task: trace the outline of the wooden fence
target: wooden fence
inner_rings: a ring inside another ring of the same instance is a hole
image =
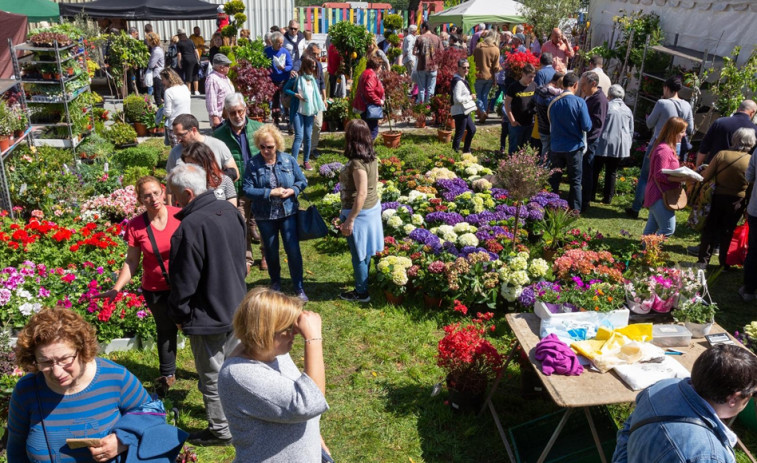
[[[403,17],[403,28],[408,27],[408,21],[411,19],[408,11],[398,11],[382,9],[362,9],[340,8],[300,7],[295,9],[297,13],[297,20],[299,21],[301,30],[309,30],[316,34],[327,34],[330,26],[339,22],[346,21],[364,26],[371,32],[375,34],[383,34],[383,19],[385,15],[396,13]]]

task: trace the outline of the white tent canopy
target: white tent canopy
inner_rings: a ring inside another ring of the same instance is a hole
[[[435,14],[429,16],[429,23],[434,26],[443,24],[452,23],[460,25],[465,31],[480,23],[522,23],[526,20],[523,14],[523,5],[513,0],[469,0],[456,6]]]
[[[743,63],[748,57],[757,41],[757,27],[753,24],[757,18],[757,1],[733,0],[706,1],[690,0],[591,0],[589,12],[592,32],[592,46],[598,46],[612,38],[613,17],[636,11],[647,13],[656,13],[661,19],[661,26],[665,34],[664,45],[672,45],[677,38],[677,45],[683,47],[720,56],[728,56],[736,45],[743,46],[738,64]]]

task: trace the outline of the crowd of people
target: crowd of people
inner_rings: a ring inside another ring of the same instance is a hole
[[[291,21],[285,31],[275,26],[265,38],[275,92],[272,103],[273,125],[250,120],[244,96],[236,92],[228,76],[231,60],[219,51],[223,38],[215,33],[208,48],[211,65],[205,78],[205,99],[213,136],[200,133],[198,119],[191,114],[190,97],[198,92],[200,58],[207,47],[198,27],[190,38],[179,28],[166,53],[149,25],[145,26],[145,39],[152,53],[146,72],[152,76],[151,92],[166,118],[166,143],[172,147],[166,166],[167,186],[149,175],[136,182],[137,201],[146,211],[128,223],[125,233],[128,247],[123,266],[112,288],[98,297],[113,299],[142,267],[141,291],[156,323],[160,376],[154,380],[156,396],[164,398],[176,381],[177,334],[182,331],[189,339],[209,426],[191,435],[152,417],[166,414],[126,368],[98,357],[93,327],[71,311],[52,307],[33,316],[18,338],[18,361],[29,373],[16,385],[9,409],[9,461],[108,461],[146,445],[172,461],[185,439],[200,445],[235,445],[237,461],[333,461],[320,433],[319,418],[328,409],[320,316],[302,309],[307,302],[297,220],[300,199],[309,185],[303,171],[312,169],[328,98],[347,85],[338,75],[338,54],[330,43],[326,73],[321,63],[322,49]],[[413,80],[416,102],[428,103],[436,90],[438,54],[450,46],[467,51],[477,65],[473,89],[468,82],[469,59],[460,59],[450,86],[451,114],[455,121],[454,149],[470,152],[477,119],[484,123],[502,97],[500,156],[511,154],[530,143],[538,146],[543,164],[559,168],[548,182],[557,193],[563,174],[568,176],[570,209],[584,213],[597,198],[599,176],[605,169],[602,203],[612,202],[619,163],[629,156],[635,125],[622,88],[605,75],[601,57],[590,58],[587,71],[570,70],[575,51],[559,28],[543,43],[517,26],[514,33],[479,25],[468,40],[457,27],[436,35],[426,22],[407,27],[399,60]],[[757,387],[754,360],[731,346],[719,346],[704,353],[694,366],[691,380],[662,382],[640,394],[637,408],[620,433],[614,461],[646,461],[642,453],[680,450],[677,435],[691,431],[691,420],[666,420],[657,407],[703,420],[720,443],[695,451],[719,454],[733,446],[732,437],[720,420],[737,414]],[[354,274],[354,289],[339,294],[344,301],[369,302],[368,281],[371,259],[384,245],[375,140],[385,96],[380,74],[390,68],[385,41],[368,44],[366,70],[358,77],[354,108],[361,116],[345,125],[344,167],[339,176],[341,201],[340,230],[348,242]],[[755,102],[746,99],[735,114],[717,120],[707,132],[696,158],[705,178],[717,186],[698,251],[699,263],[708,263],[718,246],[725,247],[744,210],[752,227],[741,297],[754,301],[757,288],[757,193],[747,190],[757,176],[757,163],[749,154],[755,145]],[[665,193],[688,179],[663,173],[664,169],[677,169],[694,127],[691,106],[679,97],[680,77],[666,80],[662,96],[644,122],[653,133],[647,147],[634,203],[625,213],[636,218],[642,205],[650,210],[644,234],[674,234],[676,214],[666,206]],[[270,285],[247,290],[245,279],[255,262],[252,243],[260,244],[260,269],[269,271]],[[530,50],[539,56],[539,67],[527,63],[515,73],[505,67],[506,54]],[[283,293],[278,241],[286,252],[292,297]],[[304,372],[298,369],[289,354],[298,335],[304,340]],[[295,138],[289,152],[278,124],[286,122]],[[713,384],[711,378],[735,377],[729,384]],[[92,439],[77,446],[65,438]]]

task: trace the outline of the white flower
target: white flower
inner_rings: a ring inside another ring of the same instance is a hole
[[[454,231],[452,226],[448,225],[442,225],[437,228],[436,234],[446,241],[456,242],[458,237]]]
[[[417,228],[415,225],[411,224],[405,224],[403,228],[404,233],[408,235],[414,230]]]
[[[483,178],[481,178],[474,181],[473,180],[472,186],[475,191],[477,191],[481,192],[491,190],[492,186],[491,182]]]
[[[22,288],[21,288],[16,291],[18,297],[29,300],[33,298],[32,294],[27,290]]]
[[[408,196],[401,196],[399,197],[398,197],[397,201],[404,204],[408,202],[409,200]]]
[[[499,269],[498,273],[500,280],[504,282],[509,281],[510,276],[511,272],[510,268],[506,265],[503,264],[501,268]]]
[[[424,224],[424,219],[422,215],[418,214],[413,214],[411,217],[411,221],[413,225],[420,226]]]
[[[428,199],[429,195],[425,193],[421,192],[417,190],[412,190],[408,195],[408,201],[412,203],[414,203],[418,201],[423,201],[427,199]]]
[[[514,286],[504,285],[501,290],[501,293],[506,300],[510,302],[513,302],[519,297],[523,290],[522,286]]]
[[[549,265],[544,259],[538,258],[533,260],[532,260],[529,266],[528,270],[532,277],[536,278],[540,278],[545,276],[549,269]]]
[[[434,181],[441,179],[453,179],[458,176],[453,172],[448,169],[435,167],[426,173],[426,177]]]
[[[466,233],[459,236],[457,241],[460,246],[478,246],[479,242],[478,238],[472,233]]]
[[[523,270],[519,270],[511,273],[509,277],[509,282],[514,285],[518,286],[522,286],[528,284],[530,280],[527,273]]]
[[[460,222],[453,226],[453,228],[454,232],[459,234],[466,233],[474,233],[477,231],[477,227],[474,226],[466,222]]]
[[[388,221],[388,219],[396,214],[398,212],[394,209],[386,209],[386,210],[382,212],[382,218],[384,221]]]
[[[519,255],[515,257],[510,260],[509,264],[512,270],[516,271],[521,270],[525,270],[528,264],[527,257],[524,257],[519,254]]]
[[[392,216],[388,218],[387,223],[390,227],[397,229],[403,226],[403,222],[400,216],[396,215],[392,215]]]
[[[42,307],[40,303],[33,303],[27,302],[19,306],[19,311],[25,316],[29,316],[40,311]]]

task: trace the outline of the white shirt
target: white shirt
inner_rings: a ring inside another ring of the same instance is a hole
[[[599,78],[599,83],[598,85],[602,90],[606,97],[608,95],[609,89],[612,84],[610,78],[604,72],[602,68],[597,67],[591,70],[591,72],[595,72]]]
[[[166,118],[165,127],[171,129],[174,119],[181,114],[191,114],[191,95],[187,86],[182,84],[171,87],[165,90],[164,97],[164,114]]]

